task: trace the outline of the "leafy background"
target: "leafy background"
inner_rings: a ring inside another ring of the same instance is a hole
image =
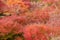
[[[0,0],[0,40],[60,40],[60,0]]]

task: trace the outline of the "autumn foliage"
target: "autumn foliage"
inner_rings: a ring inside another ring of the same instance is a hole
[[[0,0],[0,40],[60,40],[60,0]]]

